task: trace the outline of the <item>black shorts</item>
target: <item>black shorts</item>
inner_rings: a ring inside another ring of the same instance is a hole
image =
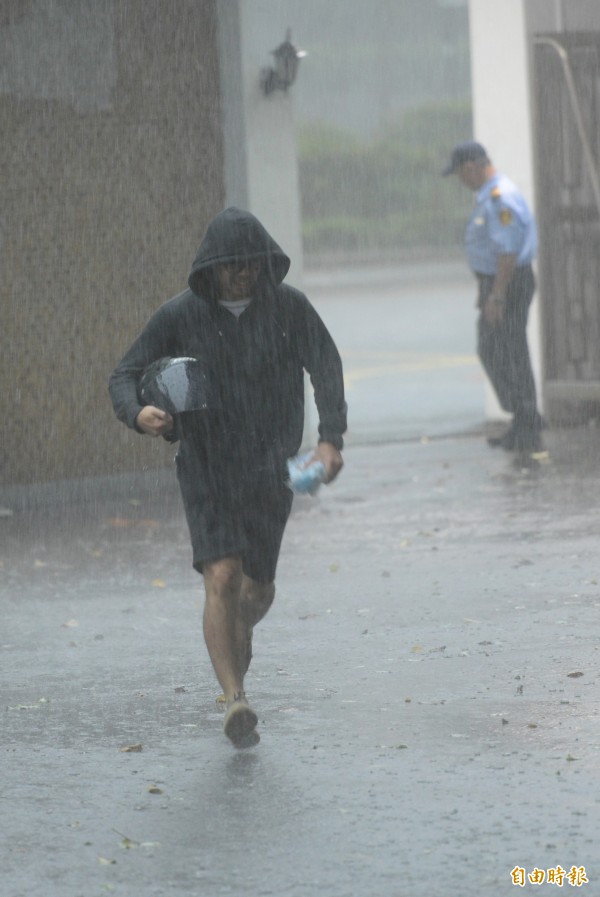
[[[244,574],[258,582],[269,583],[274,580],[282,538],[292,505],[293,495],[285,484],[283,466],[259,471],[249,471],[231,464],[202,465],[193,453],[180,450],[176,457],[177,473],[192,544],[194,568],[201,573],[204,563],[230,556],[241,556]]]

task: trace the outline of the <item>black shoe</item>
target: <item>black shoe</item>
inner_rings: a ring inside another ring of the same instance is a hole
[[[497,447],[502,448],[507,451],[512,451],[515,447],[515,432],[513,427],[511,426],[503,435],[488,437],[487,442],[490,447],[495,448]]]
[[[519,453],[532,454],[539,453],[544,451],[541,435],[538,430],[528,430],[524,431],[518,431],[515,435],[513,449]]]

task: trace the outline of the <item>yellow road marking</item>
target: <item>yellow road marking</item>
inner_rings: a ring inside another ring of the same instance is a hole
[[[347,359],[353,356],[368,359],[380,358],[382,362],[354,368],[345,371],[345,385],[349,387],[362,380],[398,374],[412,373],[417,371],[436,370],[451,368],[472,366],[478,363],[477,357],[473,355],[451,355],[427,353],[405,353],[383,352],[379,353],[357,352],[341,353]]]

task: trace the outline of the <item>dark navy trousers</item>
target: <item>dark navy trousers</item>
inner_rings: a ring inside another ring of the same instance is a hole
[[[491,291],[494,277],[477,273],[479,288],[478,353],[483,366],[493,386],[501,406],[506,411],[513,414],[513,427],[518,447],[525,449],[536,448],[542,423],[537,407],[536,390],[529,353],[526,330],[529,309],[535,289],[535,279],[531,266],[517,267],[508,286],[502,322],[492,327],[484,318],[483,309],[487,298]]]

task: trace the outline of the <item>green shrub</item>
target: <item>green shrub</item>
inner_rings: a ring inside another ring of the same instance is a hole
[[[459,246],[469,206],[468,194],[452,179],[441,179],[441,169],[447,162],[452,146],[471,135],[471,119],[469,103],[445,102],[408,111],[400,122],[388,127],[373,139],[362,141],[343,129],[327,124],[311,124],[302,129],[299,140],[299,168],[305,250],[308,254],[334,252],[387,251],[396,248]]]

